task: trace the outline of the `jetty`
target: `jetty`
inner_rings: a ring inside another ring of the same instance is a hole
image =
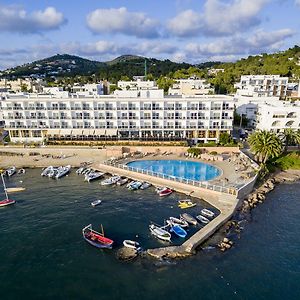
[[[150,182],[153,186],[167,186],[177,192],[193,196],[193,197],[202,199],[209,204],[219,210],[220,214],[209,223],[200,229],[180,246],[173,246],[150,249],[147,250],[148,255],[159,259],[164,258],[178,258],[188,256],[194,254],[197,247],[210,237],[218,229],[230,219],[241,202],[240,199],[243,199],[245,194],[249,193],[252,189],[256,180],[256,176],[253,178],[243,186],[236,189],[226,187],[222,187],[207,183],[203,184],[197,182],[181,179],[183,180],[170,176],[158,176],[142,170],[139,172],[130,168],[123,164],[114,164],[106,162],[93,165],[93,168],[103,172],[117,175],[127,177],[133,180],[144,181]]]

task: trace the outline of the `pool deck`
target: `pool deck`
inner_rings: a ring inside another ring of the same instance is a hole
[[[196,198],[201,198],[209,204],[219,210],[220,214],[209,223],[200,229],[180,246],[172,246],[152,249],[148,249],[147,252],[150,256],[157,258],[167,257],[172,258],[188,256],[194,253],[196,248],[213,234],[217,230],[231,218],[239,204],[239,200],[236,194],[230,194],[195,186],[188,184],[167,179],[127,170],[111,165],[102,163],[93,165],[94,168],[106,173],[115,174],[133,179],[133,180],[146,181],[155,186],[166,186],[180,193],[191,195]],[[212,183],[224,183],[224,177],[229,184],[236,182],[240,176],[240,172],[235,171],[233,163],[227,162],[205,162],[217,166],[223,170],[223,174],[214,180],[210,181]],[[184,159],[186,158],[172,157],[165,158],[156,157],[155,159]],[[143,158],[146,159],[152,159],[154,158]]]

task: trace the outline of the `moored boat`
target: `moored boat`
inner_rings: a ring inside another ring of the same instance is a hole
[[[41,174],[41,176],[48,176],[48,175],[52,170],[53,172],[53,166],[49,166],[43,170]]]
[[[197,221],[194,217],[187,213],[184,213],[180,215],[181,219],[183,219],[187,221],[189,223],[193,225],[197,225]]]
[[[88,182],[98,179],[100,179],[104,174],[105,173],[94,171],[92,172],[91,172],[85,175],[85,181],[89,181]]]
[[[176,225],[180,225],[183,228],[190,226],[189,225],[187,221],[183,219],[181,219],[174,217],[170,217],[168,221],[167,219],[167,223],[168,223],[172,226]]]
[[[18,170],[17,174],[25,174],[26,172],[27,171],[23,168],[22,168]]]
[[[9,177],[13,176],[16,172],[16,167],[13,166],[13,167],[8,168],[5,172],[8,177]]]
[[[134,181],[130,183],[127,185],[127,188],[130,190],[137,190],[142,186],[142,182],[138,181]]]
[[[116,184],[119,186],[121,186],[127,183],[128,183],[129,179],[130,178],[121,178]]]
[[[204,216],[200,215],[197,215],[196,218],[198,220],[202,223],[207,224],[211,221],[210,220]]]
[[[113,176],[109,178],[102,181],[101,182],[100,184],[104,186],[107,185],[112,185],[116,183],[116,182],[120,180],[121,177],[117,175]]]
[[[2,172],[1,175],[4,191],[6,198],[0,201],[0,207],[2,207],[14,204],[16,203],[16,201],[8,198],[7,190],[5,184],[4,178]]]
[[[124,240],[123,243],[124,246],[128,248],[135,249],[133,250],[139,251],[141,249],[140,245],[137,241],[129,240]]]
[[[167,196],[171,194],[172,193],[174,192],[170,189],[171,188],[166,187],[164,188],[160,191],[159,191],[158,195],[161,197]]]
[[[213,218],[215,214],[215,213],[208,209],[205,209],[205,208],[201,210],[201,214],[204,216],[211,218]]]
[[[92,202],[91,203],[92,206],[94,207],[102,203],[102,200],[98,199]]]
[[[143,182],[141,186],[140,187],[141,190],[144,190],[150,187],[152,185],[148,182]]]
[[[167,241],[171,241],[171,234],[167,231],[164,228],[166,227],[160,227],[156,225],[152,224],[150,226],[149,224],[149,229],[152,234],[156,237],[162,240]]]
[[[182,209],[190,208],[196,206],[196,203],[195,203],[188,199],[184,200],[179,200],[178,203],[178,207],[180,207]]]
[[[83,174],[81,173],[87,168],[83,167],[81,167],[76,170],[76,174],[81,175],[79,174]]]
[[[58,179],[62,177],[67,175],[70,171],[71,169],[71,165],[66,165],[68,166],[61,166],[57,168],[57,171],[55,175],[55,178]]]
[[[101,224],[102,232],[102,233],[96,231],[92,229],[92,225],[90,223],[89,225],[83,228],[82,231],[83,237],[87,242],[93,246],[102,249],[100,248],[104,248],[111,249],[114,241],[104,236],[103,228]]]
[[[170,231],[173,232],[178,236],[182,238],[185,238],[187,236],[187,232],[179,225],[175,225],[171,226],[171,227]]]

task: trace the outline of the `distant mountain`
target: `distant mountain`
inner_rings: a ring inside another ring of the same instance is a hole
[[[123,55],[111,61],[105,62],[94,61],[76,56],[67,54],[58,54],[51,57],[29,63],[2,71],[2,77],[11,77],[40,76],[71,77],[77,75],[86,75],[86,76],[94,74],[101,78],[110,80],[114,82],[118,80],[123,76],[131,78],[136,75],[144,75],[145,71],[145,62],[146,64],[147,74],[151,74],[156,78],[162,75],[166,75],[179,69],[186,69],[193,65],[185,63],[176,63],[169,60],[161,60],[132,55]]]

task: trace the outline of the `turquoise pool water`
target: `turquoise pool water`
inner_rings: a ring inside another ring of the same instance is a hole
[[[150,171],[160,173],[171,176],[192,180],[201,181],[205,181],[213,179],[220,175],[221,173],[220,169],[211,165],[204,163],[185,160],[137,160],[139,161],[128,162],[127,166]]]

